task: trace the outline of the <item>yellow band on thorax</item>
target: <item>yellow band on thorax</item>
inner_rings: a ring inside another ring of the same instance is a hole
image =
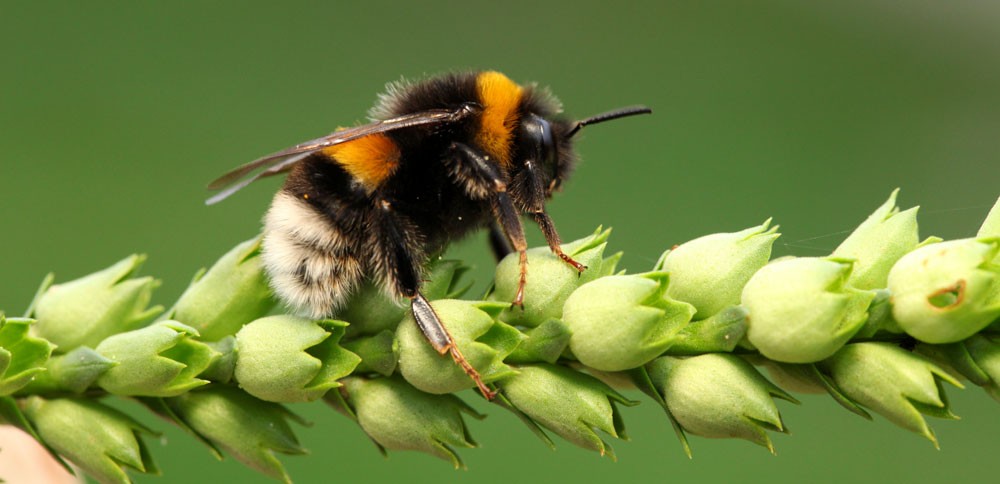
[[[477,87],[479,99],[484,108],[481,118],[481,123],[476,139],[477,143],[490,155],[496,158],[502,166],[509,166],[511,159],[511,144],[518,121],[518,108],[522,95],[522,88],[501,73],[493,71],[488,71],[480,74],[477,78]]]

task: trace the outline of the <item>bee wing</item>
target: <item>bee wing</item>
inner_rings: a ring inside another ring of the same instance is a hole
[[[281,151],[263,157],[240,166],[212,181],[207,187],[211,190],[222,190],[205,201],[209,206],[224,199],[258,179],[287,171],[298,162],[321,149],[367,136],[409,127],[458,121],[481,109],[475,104],[464,104],[456,109],[436,109],[407,114],[392,118],[373,122],[368,124],[340,130],[323,137],[301,143]]]

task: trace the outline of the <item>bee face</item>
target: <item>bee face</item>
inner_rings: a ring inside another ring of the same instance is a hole
[[[646,108],[629,108],[573,122],[558,117],[559,103],[544,90],[517,84],[496,71],[449,74],[410,84],[394,83],[371,112],[376,119],[369,124],[340,130],[248,163],[216,179],[209,187],[224,190],[208,200],[215,203],[261,177],[289,172],[289,176],[265,217],[263,248],[264,265],[277,295],[294,310],[313,317],[332,316],[354,288],[366,279],[379,284],[388,294],[410,300],[414,317],[436,350],[450,353],[488,398],[493,395],[465,359],[420,291],[421,274],[427,261],[452,241],[477,228],[491,227],[498,257],[512,250],[520,254],[521,284],[513,305],[523,305],[523,290],[527,272],[526,242],[520,216],[529,215],[539,226],[553,252],[579,271],[587,269],[562,252],[555,226],[545,211],[545,202],[569,175],[575,161],[571,138],[584,125],[650,111]]]

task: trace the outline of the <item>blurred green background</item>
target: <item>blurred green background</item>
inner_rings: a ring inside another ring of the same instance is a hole
[[[143,272],[164,279],[156,300],[169,306],[196,272],[237,242],[253,236],[278,180],[262,182],[217,206],[204,207],[206,181],[245,161],[362,119],[386,81],[463,68],[497,68],[519,82],[536,81],[552,87],[570,116],[581,117],[626,104],[646,103],[656,114],[589,128],[578,145],[584,161],[550,210],[565,239],[578,238],[600,224],[613,226],[612,249],[626,251],[623,265],[634,273],[649,268],[664,249],[699,235],[748,227],[772,216],[783,228],[775,254],[824,255],[898,186],[903,206],[921,205],[922,234],[954,238],[972,235],[1000,191],[1000,3],[983,1],[907,2],[884,0],[817,2],[776,0],[712,2],[366,2],[364,6],[314,2],[173,2],[160,6],[126,2],[0,2],[0,307],[15,315],[24,310],[43,275],[54,270],[59,281],[75,278],[138,251],[151,254]],[[563,443],[553,453],[503,410],[469,425],[482,448],[461,452],[470,470],[454,472],[446,463],[421,454],[394,453],[385,461],[357,427],[320,404],[292,406],[316,424],[300,433],[313,455],[283,459],[297,482],[433,481],[532,482],[572,480],[671,481],[968,481],[993,475],[1000,427],[996,403],[976,387],[950,392],[960,422],[934,420],[942,449],[879,418],[868,422],[841,409],[828,398],[805,396],[803,406],[779,404],[794,437],[775,435],[778,457],[743,441],[692,440],[695,459],[686,459],[663,414],[649,401],[624,411],[632,441],[614,443],[618,464]],[[220,465],[193,439],[144,414],[142,420],[166,431],[152,446],[165,478],[139,477],[140,482],[267,481],[230,459]],[[490,279],[491,257],[481,234],[455,246],[451,254],[474,263],[480,288]]]

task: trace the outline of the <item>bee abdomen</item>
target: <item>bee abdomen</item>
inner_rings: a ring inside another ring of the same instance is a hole
[[[330,223],[309,204],[284,191],[276,195],[264,221],[264,235],[262,257],[265,269],[278,296],[295,310],[311,317],[329,316],[339,307],[361,279],[363,271],[354,249],[348,244],[349,238]]]

